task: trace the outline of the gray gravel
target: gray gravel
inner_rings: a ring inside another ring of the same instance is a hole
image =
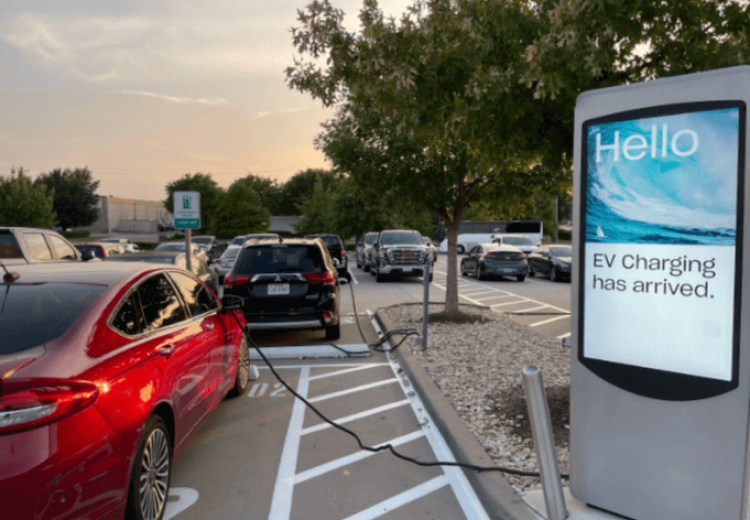
[[[425,369],[484,448],[497,465],[525,471],[538,471],[522,384],[522,370],[531,364],[541,369],[551,415],[561,473],[568,473],[570,350],[562,348],[560,340],[536,332],[484,307],[460,305],[461,312],[478,316],[480,322],[463,324],[447,323],[430,323],[428,327],[428,348],[425,353],[415,348],[415,353]],[[422,304],[406,304],[387,308],[385,312],[396,328],[415,328],[422,333]],[[541,487],[539,478],[508,476],[508,480],[520,492]],[[429,310],[430,315],[443,311],[443,305],[431,304]],[[408,338],[401,347],[411,344]]]

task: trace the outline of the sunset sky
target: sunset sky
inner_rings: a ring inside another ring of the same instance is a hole
[[[306,168],[330,168],[322,153],[314,149],[313,138],[321,131],[320,124],[334,114],[307,95],[286,88],[284,69],[294,62],[290,28],[298,25],[296,12],[309,2],[305,0],[0,0],[0,176],[8,176],[13,168],[23,167],[32,177],[59,168],[88,167],[100,182],[98,194],[158,201],[166,197],[165,185],[188,173],[209,173],[223,188],[250,173],[282,182]],[[333,5],[345,11],[348,30],[356,30],[361,0],[332,0]],[[383,11],[398,18],[411,2],[406,0],[380,0]]]

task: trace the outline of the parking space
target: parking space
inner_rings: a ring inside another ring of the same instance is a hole
[[[421,467],[398,458],[387,451],[373,452],[362,449],[354,438],[327,423],[286,389],[273,375],[269,368],[258,365],[260,377],[252,382],[243,400],[223,403],[192,440],[174,470],[170,507],[165,518],[188,519],[220,518],[289,520],[372,519],[489,519],[460,468],[448,467]],[[357,433],[365,447],[390,444],[403,455],[427,462],[455,460],[394,356],[374,353],[368,358],[314,359],[277,359],[271,361],[281,377],[324,416]],[[368,320],[363,325],[372,329]]]

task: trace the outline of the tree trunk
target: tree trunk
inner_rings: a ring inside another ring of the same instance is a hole
[[[457,277],[458,268],[457,245],[457,237],[460,221],[446,223],[446,237],[448,242],[447,253],[447,279],[446,286],[445,313],[455,313],[459,312],[458,300]]]

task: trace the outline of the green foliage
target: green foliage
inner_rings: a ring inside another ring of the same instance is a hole
[[[242,234],[267,231],[270,217],[269,211],[263,205],[260,197],[253,189],[253,179],[245,178],[234,182],[229,188],[214,212],[210,229],[210,233],[220,239],[229,239]]]
[[[255,175],[250,174],[242,180],[258,194],[263,204],[269,211],[271,215],[295,215],[292,213],[283,213],[283,196],[282,187],[277,181],[260,177]]]
[[[311,192],[297,205],[298,213],[303,217],[296,227],[296,231],[298,235],[305,235],[317,233],[334,233],[337,231],[333,227],[336,208],[336,194],[335,189],[330,186],[325,188],[322,174],[317,174],[314,186]]]
[[[309,198],[312,194],[318,178],[321,180],[324,192],[336,181],[336,176],[334,172],[318,169],[308,169],[294,175],[281,186],[281,195],[275,215],[284,215],[291,216],[298,215],[298,206]]]
[[[77,231],[64,231],[64,230],[59,233],[67,239],[72,240],[86,238],[90,237],[90,232],[85,230]]]
[[[212,178],[210,174],[197,173],[193,174],[185,174],[182,178],[166,185],[167,197],[163,202],[164,206],[170,213],[174,213],[173,209],[173,196],[175,191],[196,191],[200,193],[201,216],[201,229],[196,232],[203,233],[211,227],[215,212],[219,205],[225,193]]]
[[[90,170],[85,167],[72,170],[67,168],[63,170],[58,168],[48,173],[40,174],[34,182],[35,185],[44,185],[54,191],[54,206],[60,225],[63,229],[87,226],[94,223],[98,217],[96,205],[98,201],[96,191],[99,185],[99,181],[94,181]]]
[[[9,178],[0,177],[0,224],[7,226],[21,226],[45,228],[51,228],[57,224],[57,216],[54,210],[54,191],[43,184],[35,185],[25,174],[22,167],[17,170],[12,169]]]

